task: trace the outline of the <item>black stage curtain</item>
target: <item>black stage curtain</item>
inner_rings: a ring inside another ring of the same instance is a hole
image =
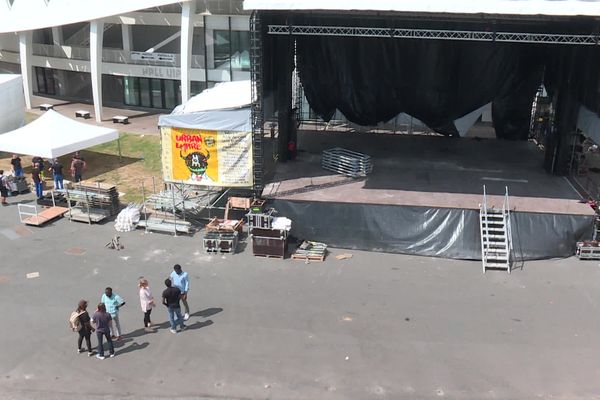
[[[577,51],[565,51],[570,45],[549,46],[533,44],[485,42],[314,36],[296,36],[296,63],[307,100],[314,111],[326,121],[330,121],[337,108],[352,122],[362,125],[374,125],[391,119],[403,111],[421,120],[437,132],[451,136],[458,134],[453,121],[491,101],[493,105],[493,119],[497,136],[504,139],[523,140],[528,138],[532,102],[539,84],[544,81],[551,92],[565,76],[555,68],[567,56],[576,58],[575,64],[578,72],[568,86],[576,95],[579,101],[594,110],[599,110],[599,46],[578,46]],[[288,23],[332,25],[331,20],[312,17],[289,19],[280,16],[272,19],[272,23]],[[288,37],[265,35],[265,53],[277,58],[275,43]],[[275,62],[265,67],[266,90],[275,90],[268,81],[282,72]],[[526,27],[510,27],[516,31],[524,31]],[[392,26],[398,26],[398,21],[385,21]],[[383,22],[379,20],[372,26],[381,26]]]
[[[297,65],[308,102],[323,119],[329,120],[338,108],[350,121],[363,125],[372,125],[391,119],[403,111],[419,119],[438,132],[448,135],[458,135],[453,121],[493,100],[494,121],[498,137],[509,139],[527,139],[532,99],[542,79],[543,65],[533,46],[492,43],[359,38],[297,37]]]

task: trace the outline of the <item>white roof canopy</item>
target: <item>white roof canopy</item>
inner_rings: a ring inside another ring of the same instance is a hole
[[[9,32],[17,32],[63,25],[103,18],[108,16],[119,15],[133,11],[179,2],[175,0],[56,0],[14,0],[12,1],[0,1],[0,33]]]
[[[176,107],[171,114],[159,116],[159,126],[172,126],[181,128],[200,129],[220,131],[237,131],[248,132],[252,130],[250,120],[251,112],[250,107],[252,94],[251,89],[251,81],[246,80],[218,83],[212,88],[206,89],[190,99],[185,103]]]
[[[436,13],[473,14],[515,15],[583,16],[600,16],[600,0],[594,0],[456,0],[452,1],[446,0],[347,0],[343,1],[339,0],[244,0],[244,9],[249,10],[315,10],[338,11],[379,11],[402,12]]]
[[[114,129],[90,125],[75,121],[50,109],[33,122],[13,131],[0,135],[0,151],[18,154],[22,154],[47,158],[54,158],[96,145],[119,139],[118,131]]]

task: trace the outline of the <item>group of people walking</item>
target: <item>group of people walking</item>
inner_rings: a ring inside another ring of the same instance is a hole
[[[112,287],[107,287],[94,313],[90,316],[87,311],[88,301],[80,300],[76,309],[71,315],[69,320],[72,330],[78,332],[77,353],[84,353],[82,345],[85,339],[88,356],[93,356],[91,341],[91,336],[95,331],[98,343],[96,358],[105,359],[104,339],[108,347],[108,357],[115,357],[113,340],[122,340],[122,332],[119,317],[119,310],[126,304],[122,297],[112,291]],[[180,265],[176,263],[171,274],[164,282],[166,288],[162,294],[162,304],[167,307],[171,333],[178,333],[177,327],[181,330],[187,329],[184,322],[190,318],[187,296],[189,288],[189,278],[188,273],[183,271]],[[138,285],[140,303],[143,314],[144,331],[149,332],[154,332],[151,320],[151,313],[156,304],[147,279],[140,278]],[[182,316],[180,301],[184,306],[184,313]]]

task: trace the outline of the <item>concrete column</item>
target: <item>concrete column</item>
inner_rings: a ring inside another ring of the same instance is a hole
[[[32,31],[19,32],[19,49],[20,55],[21,73],[23,82],[25,102],[27,109],[32,109],[32,97],[33,93],[32,88],[32,67],[31,63],[32,57]]]
[[[181,44],[180,59],[181,63],[180,67],[181,75],[181,82],[182,102],[184,103],[189,100],[191,88],[190,76],[192,49],[193,32],[194,24],[195,10],[196,8],[195,1],[192,1],[183,3],[182,8],[181,31]]]
[[[102,57],[103,39],[104,23],[100,20],[90,21],[90,55],[91,77],[95,119],[97,122],[101,122],[102,118]]]
[[[127,24],[123,24],[121,25],[122,35],[122,43],[124,52],[127,54],[127,58],[129,59],[129,54],[131,51],[132,47],[132,43],[131,26]]]
[[[64,43],[62,31],[61,27],[53,27],[51,28],[52,32],[53,44],[62,46]]]

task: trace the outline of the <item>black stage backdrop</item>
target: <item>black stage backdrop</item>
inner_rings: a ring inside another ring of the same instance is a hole
[[[600,110],[598,98],[600,69],[598,65],[600,50],[597,46],[551,45],[463,41],[311,36],[288,37],[263,34],[265,60],[272,60],[265,65],[265,90],[275,90],[278,74],[288,74],[281,59],[282,43],[296,46],[296,63],[307,100],[314,111],[327,122],[338,108],[350,121],[362,125],[372,125],[389,120],[403,111],[421,120],[437,132],[451,136],[458,134],[453,121],[491,101],[493,105],[493,119],[497,136],[504,139],[519,140],[527,139],[533,98],[540,83],[544,82],[551,95],[560,89],[570,91],[570,97],[596,111]],[[530,24],[494,26],[493,29],[512,32],[535,31],[540,32],[589,33],[597,32],[597,25],[586,22],[538,22]],[[420,28],[442,29],[455,28],[491,29],[488,23],[471,26],[448,22],[402,21],[393,19],[357,20],[345,21],[344,25],[404,27],[411,25]],[[277,14],[267,15],[263,23],[263,27],[271,23],[318,25],[340,25],[340,18],[299,15],[283,17]]]

